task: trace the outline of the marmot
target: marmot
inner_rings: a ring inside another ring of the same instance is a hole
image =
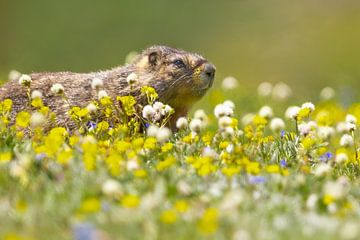
[[[150,86],[154,88],[159,96],[158,100],[169,105],[174,108],[175,112],[172,118],[176,120],[179,116],[184,116],[195,101],[199,100],[212,85],[215,73],[215,66],[207,61],[205,58],[197,54],[165,46],[152,46],[137,56],[133,62],[124,66],[116,67],[110,70],[88,73],[54,72],[33,73],[29,75],[31,78],[30,91],[38,90],[42,93],[44,105],[48,106],[56,115],[57,123],[59,126],[72,127],[71,121],[67,113],[70,106],[75,106],[84,107],[91,101],[97,98],[97,91],[92,87],[92,83],[95,78],[99,79],[102,83],[102,88],[108,95],[114,99],[118,96],[132,95],[136,97],[138,102],[146,104],[140,91],[142,86]],[[0,87],[0,101],[8,98],[13,101],[12,119],[18,112],[30,109],[29,102],[29,93],[26,87],[22,86],[18,81],[13,80]],[[57,83],[63,86],[68,105],[64,105],[64,100],[60,97],[51,91],[51,87]],[[136,84],[130,89],[127,78],[131,73],[135,73],[138,79]]]

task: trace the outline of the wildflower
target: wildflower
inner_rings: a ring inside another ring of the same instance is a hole
[[[106,97],[108,97],[108,95],[106,91],[104,90],[100,90],[98,93],[98,99],[102,99]]]
[[[320,93],[320,99],[322,100],[326,100],[324,101],[332,99],[335,97],[335,92],[333,88],[329,87],[326,87],[322,89]]]
[[[232,120],[231,118],[227,116],[222,116],[224,117],[219,118],[218,123],[220,128],[225,128],[231,125],[232,124]]]
[[[314,210],[318,201],[318,199],[319,199],[317,195],[313,193],[314,194],[309,195],[309,197],[307,199],[306,203],[306,207],[311,210]]]
[[[282,159],[280,162],[280,166],[283,168],[287,167],[288,164],[287,163],[285,159]]]
[[[350,114],[347,114],[346,116],[346,120],[344,120],[348,123],[351,123],[355,125],[356,125],[357,121],[357,119],[354,115]]]
[[[85,199],[82,203],[80,209],[81,212],[88,213],[94,213],[99,211],[100,209],[100,203],[99,199],[98,199],[94,197],[92,197]]]
[[[95,112],[97,109],[96,105],[92,103],[89,103],[86,107],[86,109],[90,112]]]
[[[329,138],[335,134],[335,131],[333,127],[326,126],[322,126],[320,127],[319,127],[317,131],[318,135],[321,139],[325,140]]]
[[[321,163],[317,166],[316,167],[313,172],[315,176],[323,176],[330,172],[332,168],[331,167],[331,166],[325,163]]]
[[[213,233],[217,230],[218,226],[218,216],[219,214],[217,209],[213,208],[208,208],[210,209],[206,209],[203,215],[198,224],[198,226],[202,233],[209,234]]]
[[[122,206],[126,208],[135,208],[139,206],[140,202],[140,201],[139,197],[135,195],[130,194],[125,196],[124,196],[121,201]]]
[[[273,88],[272,92],[272,96],[275,100],[282,101],[286,100],[288,98],[292,95],[292,91],[290,87],[286,84],[281,82],[279,83],[277,83]]]
[[[235,78],[231,76],[227,77],[223,79],[221,87],[225,90],[231,90],[237,88],[239,84],[238,85],[238,80]]]
[[[257,176],[249,175],[248,178],[248,182],[251,184],[261,184],[266,182],[267,181],[266,177],[262,176]]]
[[[33,127],[39,127],[43,125],[45,123],[46,119],[44,115],[38,112],[35,112],[31,115],[30,120],[30,125]]]
[[[331,196],[334,200],[342,198],[347,195],[348,189],[348,180],[346,179],[343,184],[342,179],[338,179],[337,181],[330,181],[326,182],[323,188],[324,195]]]
[[[162,143],[166,141],[170,138],[171,134],[171,130],[169,128],[165,127],[160,127],[162,128],[159,128],[156,134],[156,137],[159,142]]]
[[[23,74],[19,79],[19,84],[23,85],[21,86],[29,87],[32,81],[31,77],[29,75]]]
[[[0,152],[0,164],[2,163],[9,162],[12,158],[12,153],[10,152]]]
[[[199,119],[195,119],[197,118],[193,119],[192,119],[189,125],[190,130],[196,133],[199,133],[202,129],[203,128],[202,121]]]
[[[356,130],[356,125],[355,124],[350,122],[346,122],[346,128],[347,132],[352,132]]]
[[[41,98],[44,96],[42,95],[41,91],[37,90],[33,90],[35,91],[32,91],[31,96],[32,99]]]
[[[264,97],[269,97],[272,93],[273,87],[271,83],[267,82],[264,82],[262,83],[258,86],[257,91],[258,95]]]
[[[16,125],[20,127],[25,128],[29,125],[31,116],[28,112],[22,111],[23,112],[19,112],[16,117]]]
[[[315,108],[314,104],[310,102],[305,102],[307,103],[302,104],[301,109],[308,109],[311,111],[309,112],[313,112],[315,109]]]
[[[103,80],[99,78],[96,77],[92,79],[91,85],[92,89],[96,89],[97,90],[103,86]]]
[[[194,114],[194,118],[196,119],[200,119],[202,123],[202,128],[205,128],[207,126],[208,122],[208,118],[204,110],[200,109],[198,110],[196,110]]]
[[[188,124],[188,121],[185,117],[181,117],[177,119],[176,123],[176,127],[179,129],[183,129],[187,128]]]
[[[105,195],[110,196],[118,196],[122,194],[121,186],[119,182],[115,180],[111,179],[109,179],[105,181],[102,186],[102,191]]]
[[[157,133],[159,129],[156,125],[150,125],[147,129],[147,135],[151,137],[156,137]]]
[[[340,164],[344,162],[348,161],[348,157],[346,153],[340,153],[336,154],[335,158],[335,162],[338,164]]]
[[[151,105],[147,105],[145,106],[144,107],[142,113],[143,117],[146,119],[151,120],[155,114],[155,110]]]
[[[64,93],[64,87],[60,84],[58,83],[54,83],[56,84],[53,84],[50,90],[55,94],[59,94],[60,95]]]
[[[341,133],[345,133],[349,131],[348,126],[346,122],[339,122],[336,127],[337,132]]]
[[[268,119],[273,117],[273,111],[271,107],[267,106],[263,106],[259,111],[259,115],[264,118],[267,118]]]
[[[174,207],[178,212],[183,213],[187,212],[189,208],[189,206],[187,202],[183,200],[179,200],[175,202]]]
[[[233,101],[229,100],[227,100],[223,102],[223,106],[224,105],[234,110],[235,109],[235,105]]]
[[[9,82],[10,81],[14,81],[20,78],[22,74],[18,71],[16,70],[11,70],[8,75]]]
[[[352,136],[348,134],[344,134],[344,136],[343,134],[340,140],[340,145],[345,147],[352,146],[354,143],[353,137]]]
[[[175,222],[176,222],[177,218],[177,214],[175,210],[171,209],[169,210],[167,210],[163,211],[160,217],[160,219],[163,223],[167,224],[171,224]]]
[[[310,133],[311,129],[309,125],[306,123],[302,123],[298,125],[298,129],[301,135],[306,136]]]
[[[242,117],[241,121],[244,126],[248,125],[252,123],[255,116],[256,115],[252,113],[248,113],[246,114]]]
[[[270,128],[273,132],[277,132],[284,129],[285,128],[285,124],[283,120],[280,118],[275,118],[271,120],[270,124]]]
[[[217,104],[214,110],[214,114],[216,118],[219,118],[223,116],[232,116],[233,114],[233,109],[231,108],[227,105],[222,104],[218,104],[218,106]]]
[[[136,73],[131,73],[127,76],[126,80],[129,85],[132,85],[138,82],[138,77]]]
[[[285,113],[285,117],[288,119],[292,120],[296,120],[298,116],[299,112],[301,109],[301,108],[296,106],[292,106],[288,108],[287,109]]]

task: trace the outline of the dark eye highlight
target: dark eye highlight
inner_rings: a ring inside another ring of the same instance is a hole
[[[174,65],[180,68],[183,67],[185,67],[185,64],[182,60],[178,59],[176,60],[174,60],[173,63]]]

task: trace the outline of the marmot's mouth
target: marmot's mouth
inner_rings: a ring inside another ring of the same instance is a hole
[[[201,90],[205,90],[209,89],[212,85],[214,80],[215,74],[216,69],[214,65],[210,63],[207,62],[202,65],[202,73],[201,71],[200,77],[203,83],[202,82],[203,87],[199,89]]]

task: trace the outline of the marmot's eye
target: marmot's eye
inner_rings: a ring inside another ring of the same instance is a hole
[[[179,67],[184,67],[185,65],[185,64],[182,60],[178,59],[174,61],[173,60],[173,64],[178,67],[181,68]]]

